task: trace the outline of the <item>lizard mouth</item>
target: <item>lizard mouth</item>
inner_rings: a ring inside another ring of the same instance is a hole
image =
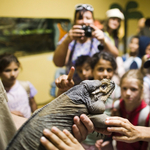
[[[91,93],[94,97],[95,101],[97,101],[100,97],[100,99],[105,101],[112,93],[115,87],[115,85],[113,81],[107,80],[103,80],[102,85],[97,89]]]

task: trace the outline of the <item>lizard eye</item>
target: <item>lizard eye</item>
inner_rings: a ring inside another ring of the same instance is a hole
[[[106,85],[104,83],[101,87],[103,88],[101,89],[105,89],[106,87]]]

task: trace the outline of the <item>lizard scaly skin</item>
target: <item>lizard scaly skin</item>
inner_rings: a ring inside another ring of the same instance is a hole
[[[101,80],[103,81],[95,80],[86,80],[75,86],[70,89],[40,109],[35,112],[24,124],[17,132],[13,138],[8,145],[7,149],[5,150],[45,150],[45,148],[41,145],[40,141],[40,137],[44,134],[42,133],[45,128],[50,129],[54,126],[58,127],[61,130],[66,129],[70,131],[72,134],[72,130],[73,120],[74,116],[79,116],[84,113],[84,114],[89,115],[89,117],[92,121],[95,127],[102,128],[106,128],[106,126],[104,122],[107,116],[103,113],[105,109],[105,102],[110,95],[114,89],[115,85],[112,81],[105,79]]]

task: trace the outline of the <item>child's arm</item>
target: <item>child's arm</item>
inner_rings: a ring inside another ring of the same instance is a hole
[[[59,89],[57,95],[58,97],[60,95],[75,85],[74,84],[73,78],[72,80],[75,70],[74,66],[73,68],[72,66],[68,75],[63,75],[56,79],[55,82],[56,85]]]
[[[62,131],[55,127],[54,126],[51,130],[51,131],[47,129],[46,128],[43,132],[44,135],[43,138],[42,136],[40,140],[43,145],[46,149],[47,150],[53,150],[51,149],[56,150],[60,149],[67,150],[84,150],[84,149],[78,141],[73,136],[69,131],[65,130]],[[50,140],[47,140],[44,136],[45,136]]]
[[[29,98],[29,102],[31,109],[32,113],[33,112],[37,109],[37,105],[35,101],[34,97],[30,97],[32,98]]]

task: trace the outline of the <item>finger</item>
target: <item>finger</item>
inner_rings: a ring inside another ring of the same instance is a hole
[[[83,113],[80,117],[81,120],[84,125],[88,131],[88,133],[92,133],[94,130],[94,126],[92,122],[89,118],[89,117],[84,114]]]
[[[132,143],[134,141],[132,141],[126,136],[113,136],[112,139],[118,141],[120,141],[128,143]]]
[[[93,24],[90,24],[90,28],[91,27],[95,30],[101,30]]]
[[[77,115],[76,117],[75,115],[74,120],[75,125],[73,125],[73,132],[76,139],[77,137],[78,141],[82,142],[81,141],[85,140],[86,136],[87,136],[88,132],[85,126],[84,126]]]
[[[76,139],[80,142],[81,142],[86,139],[82,139],[81,134],[77,126],[74,124],[72,127],[73,133]]]
[[[106,141],[102,143],[101,147],[103,147],[107,146],[110,142],[111,141]]]
[[[71,139],[70,141],[71,133],[69,134],[69,130],[67,133],[67,130],[63,130],[65,131],[63,132],[62,131],[55,127],[51,127],[53,128],[51,130],[53,134],[54,132],[55,136],[56,134],[58,138],[59,136],[60,141],[61,139],[65,144],[70,145],[71,141]],[[65,133],[63,133],[66,132],[69,136],[69,139],[68,137]]]
[[[126,119],[119,117],[110,117],[106,119],[105,124],[111,126],[115,126],[128,128],[129,127],[133,125]]]
[[[64,129],[63,131],[68,138],[74,143],[76,143],[74,144],[78,143],[77,139],[75,138],[74,137],[68,130]]]
[[[128,132],[126,131],[128,130],[122,127],[109,127],[106,129],[110,132],[114,132],[119,133],[125,135],[127,135]]]
[[[64,136],[62,136],[62,137],[66,137],[66,135],[61,131],[57,128],[55,127],[54,126],[51,130],[51,131],[47,129],[44,129],[43,134],[49,139],[51,144],[52,144],[59,149],[61,149],[63,147],[67,147],[67,145],[63,142],[62,138],[61,140],[61,135],[59,134],[64,134]],[[61,133],[58,133],[59,132]]]
[[[54,150],[58,150],[53,144],[44,137],[42,137],[41,136],[40,141],[42,144],[46,149],[47,150],[51,149]]]
[[[80,25],[75,25],[74,24],[73,29],[82,29],[82,26]]]
[[[71,81],[72,78],[73,80],[74,71],[75,73],[75,68],[72,66],[69,72],[67,80]]]
[[[121,117],[114,116],[116,117],[109,117],[105,120],[119,120],[126,123],[126,122],[130,122],[126,119]]]

